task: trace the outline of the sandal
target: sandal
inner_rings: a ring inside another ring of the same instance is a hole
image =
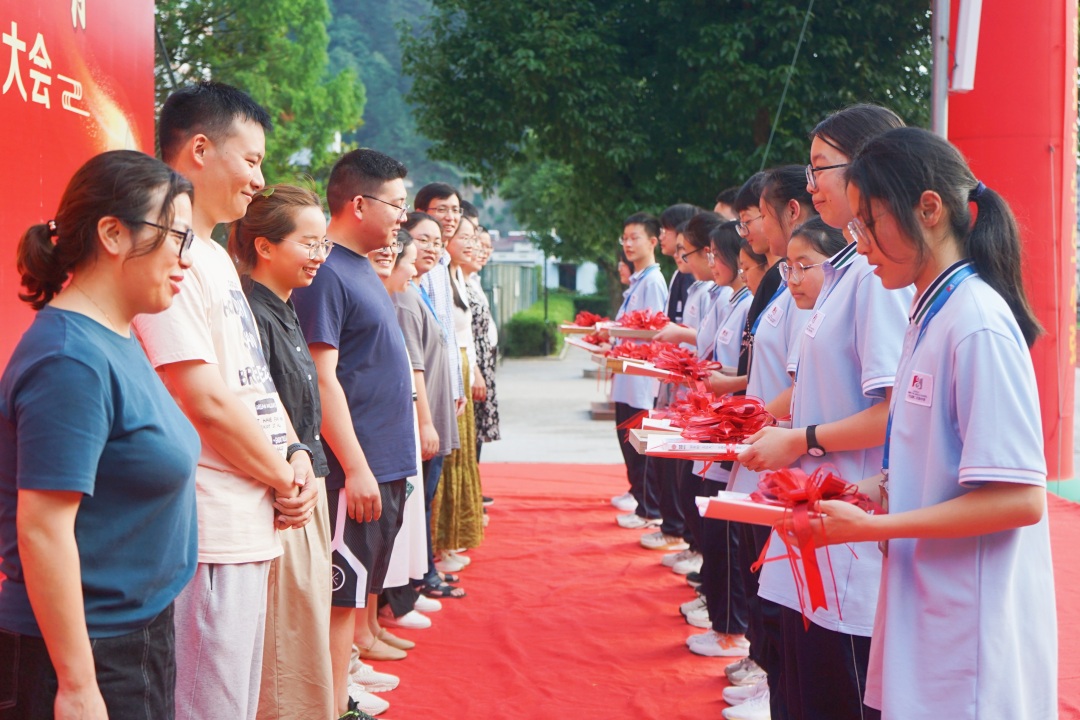
[[[448,573],[438,572],[439,576],[442,582],[446,583],[455,584],[460,582],[460,576],[456,574],[452,573]]]
[[[443,598],[463,598],[466,594],[464,589],[459,587],[455,587],[445,583],[440,583],[436,585],[425,585],[420,589],[421,593],[428,597],[440,599]]]

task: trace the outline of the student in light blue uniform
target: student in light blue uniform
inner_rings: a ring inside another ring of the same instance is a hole
[[[744,655],[746,650],[747,611],[741,574],[735,566],[738,540],[727,521],[702,518],[702,591],[705,597],[705,614],[709,622],[706,632],[688,637],[687,644],[691,652],[704,656],[725,657]],[[717,361],[731,373],[738,367],[741,334],[752,300],[752,294],[738,271],[741,239],[736,229],[738,222],[732,221],[718,226],[710,233],[709,263],[715,282],[716,298],[700,328],[697,349],[698,357]],[[711,496],[726,488],[731,468],[721,463],[713,463],[706,469],[703,462],[695,462],[692,469],[701,480],[701,496]],[[727,297],[720,296],[720,289],[727,290]]]
[[[639,310],[664,311],[667,298],[667,287],[655,257],[655,249],[658,243],[659,223],[655,217],[646,213],[636,213],[626,219],[621,240],[626,257],[633,263],[635,271],[631,276],[629,289],[624,293],[624,300],[616,316],[617,321],[628,312]],[[636,511],[618,517],[619,525],[626,528],[643,528],[659,523],[659,484],[652,472],[648,478],[646,459],[629,444],[627,430],[616,430],[627,469],[630,491],[637,503]],[[658,381],[646,377],[617,374],[613,377],[611,397],[616,406],[616,425],[620,424],[641,411],[652,408],[657,391]]]
[[[760,398],[776,417],[787,417],[791,390],[801,340],[811,311],[798,309],[785,283],[781,282],[753,323],[747,395]],[[803,166],[782,166],[769,171],[764,180],[759,201],[760,226],[770,260],[776,259],[776,266],[769,272],[779,272],[778,262],[786,253],[788,241],[794,228],[815,216],[810,197],[805,188],[805,175]],[[760,687],[757,695],[746,698],[747,702],[760,706],[771,705],[774,718],[787,717],[781,702],[783,694],[779,692],[780,670],[783,659],[780,653],[780,609],[767,598],[759,597],[763,638],[766,647],[760,660],[755,659],[768,676],[768,684]],[[752,539],[739,547],[739,564],[746,569],[756,560],[768,537],[768,528],[751,526]],[[758,475],[745,466],[744,457],[740,457],[729,483],[729,489],[741,492],[752,492],[757,489]],[[759,595],[756,576],[748,582],[744,576],[746,591]],[[748,714],[745,710],[727,714],[738,718]],[[755,236],[752,232],[748,239],[755,243]],[[752,635],[751,644],[759,641]]]
[[[880,465],[889,397],[900,352],[911,291],[886,291],[852,241],[846,245],[841,230],[852,217],[847,201],[843,168],[865,140],[904,124],[893,112],[877,106],[857,105],[824,120],[812,133],[811,161],[804,178],[822,217],[799,228],[788,246],[789,287],[800,306],[815,310],[804,332],[791,405],[792,429],[768,428],[757,435],[746,462],[754,468],[777,469],[793,465],[809,473],[825,463],[834,466],[840,476],[853,482],[874,473]],[[829,570],[825,576],[827,607],[815,610],[807,631],[800,610],[811,606],[804,587],[801,600],[789,562],[767,562],[761,569],[759,594],[782,606],[785,703],[793,720],[864,718],[876,716],[876,711],[863,705],[863,692],[880,575],[881,554],[872,542],[853,547],[854,552],[820,549],[817,553],[818,567]],[[785,554],[784,544],[774,532],[770,554]],[[800,266],[822,264],[804,271]]]
[[[922,129],[906,128],[887,132],[864,145],[849,167],[848,198],[857,218],[848,226],[885,288],[898,289],[914,283],[916,295],[896,377],[882,475],[868,478],[860,487],[887,502],[888,514],[870,516],[843,502],[822,502],[818,508],[825,515],[819,539],[834,543],[881,541],[887,542],[867,683],[866,704],[881,709],[884,720],[939,716],[953,720],[1043,720],[1057,717],[1057,634],[1045,491],[1046,475],[1036,381],[1028,348],[1041,331],[1024,294],[1019,231],[1004,199],[975,179],[959,152],[942,139]],[[971,202],[978,213],[972,225]]]

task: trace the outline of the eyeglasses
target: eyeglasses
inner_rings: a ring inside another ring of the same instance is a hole
[[[632,237],[628,237],[626,238],[621,238],[616,241],[619,246],[624,246],[629,244],[636,243],[639,239]]]
[[[334,246],[334,242],[327,240],[316,242],[308,243],[300,241],[290,240],[286,238],[284,241],[290,242],[305,247],[308,251],[308,258],[314,260],[320,255],[327,257]]]
[[[434,208],[428,208],[426,212],[431,215],[442,217],[446,215],[456,216],[460,217],[464,213],[460,207],[448,206],[439,206]]]
[[[699,248],[688,253],[680,253],[680,258],[684,263],[687,262],[688,258],[693,255],[707,248]]]
[[[401,206],[395,204],[370,195],[362,194],[358,197],[362,197],[374,200],[394,208],[400,211],[399,219],[405,219],[405,218],[410,210],[410,206],[407,203]]]
[[[135,220],[131,224],[140,224],[150,226],[168,234],[173,235],[181,240],[178,257],[183,258],[186,251],[188,251],[193,243],[195,235],[193,230],[189,228],[188,230],[183,231],[163,226],[144,220]]]
[[[373,251],[379,253],[384,253],[388,252],[395,255],[402,253],[404,245],[400,241],[396,241],[388,245]]]
[[[818,188],[816,176],[816,172],[839,168],[846,167],[851,163],[843,163],[826,166],[815,167],[811,164],[806,166],[806,175],[808,186],[812,191],[816,191]]]
[[[414,238],[414,242],[419,246],[429,249],[438,251],[443,249],[444,246],[441,240],[431,240],[419,238]]]
[[[746,238],[749,236],[749,225],[757,220],[761,220],[763,216],[759,214],[758,216],[746,222],[740,222],[736,227],[738,233],[741,237]]]
[[[856,217],[847,224],[847,228],[850,235],[858,244],[865,244],[872,247],[872,233],[863,222],[863,221]]]
[[[808,270],[821,266],[823,263],[812,264],[807,266],[800,263],[790,264],[782,260],[779,264],[779,270],[783,281],[797,284],[801,282]]]

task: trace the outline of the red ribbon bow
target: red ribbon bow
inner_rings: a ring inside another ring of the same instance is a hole
[[[676,374],[680,377],[667,382],[692,381],[698,383],[704,382],[714,371],[718,371],[722,367],[719,363],[696,357],[696,353],[680,346],[672,344],[666,344],[669,346],[656,353],[653,359],[654,364],[659,368]]]
[[[620,358],[643,361],[652,361],[656,355],[668,348],[675,347],[672,343],[650,342],[630,342],[624,341],[606,352],[607,356],[613,358]]]
[[[787,555],[799,593],[799,600],[805,627],[809,626],[808,614],[803,601],[802,590],[805,586],[810,599],[811,614],[819,608],[828,608],[821,571],[818,565],[811,521],[819,515],[811,514],[816,503],[822,500],[838,500],[851,503],[868,512],[880,513],[883,509],[853,485],[840,478],[832,466],[822,466],[809,475],[797,468],[787,468],[762,474],[758,483],[759,490],[749,496],[756,502],[787,508],[795,538],[793,542],[783,530],[777,532],[787,547]],[[751,569],[755,571],[765,562],[768,547],[768,542]],[[838,597],[830,556],[826,545],[826,554],[835,597]],[[805,583],[795,562],[801,558],[805,577]]]
[[[580,327],[593,327],[599,322],[605,322],[609,321],[609,318],[603,317],[589,311],[581,310],[575,317],[573,324]]]
[[[682,436],[691,442],[720,443],[740,442],[767,426],[776,425],[776,419],[766,410],[763,402],[757,397],[725,395],[693,415],[684,419]]]
[[[659,330],[665,327],[670,321],[668,317],[662,312],[656,312],[646,309],[627,311],[619,320],[619,326],[627,329],[650,330]]]

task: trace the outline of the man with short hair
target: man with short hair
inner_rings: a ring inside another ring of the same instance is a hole
[[[330,642],[335,697],[339,712],[349,711],[348,676],[352,644],[356,639],[361,658],[374,659],[405,656],[374,635],[371,628],[376,625],[377,597],[383,587],[394,541],[402,523],[402,512],[406,498],[406,479],[416,473],[410,364],[391,300],[366,255],[397,243],[397,233],[407,213],[404,164],[372,149],[357,149],[346,154],[333,166],[328,183],[327,201],[331,215],[326,237],[336,245],[310,286],[294,290],[293,301],[318,372],[323,415],[322,431],[329,469],[326,482],[332,528],[333,576]]]
[[[194,184],[192,264],[181,292],[165,313],[138,316],[133,324],[148,357],[202,438],[202,450],[196,477],[199,543],[197,575],[175,601],[177,673],[175,717],[183,719],[255,719],[260,687],[269,567],[282,551],[275,529],[275,492],[280,512],[278,527],[301,526],[310,519],[317,497],[309,449],[300,443],[273,384],[258,336],[258,331],[231,257],[210,237],[215,225],[243,218],[253,195],[265,185],[260,167],[265,151],[265,132],[272,127],[268,113],[241,90],[208,81],[179,89],[164,102],[159,123],[159,142],[163,160]]]

